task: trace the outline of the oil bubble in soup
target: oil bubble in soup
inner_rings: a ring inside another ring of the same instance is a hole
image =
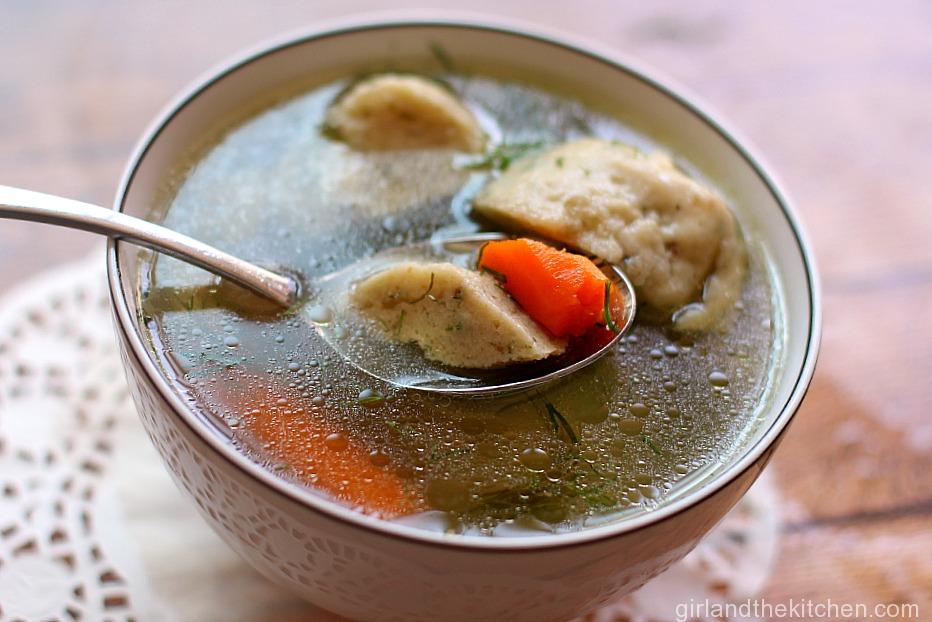
[[[359,511],[429,529],[481,535],[531,535],[573,530],[650,511],[701,480],[703,473],[736,456],[769,398],[769,375],[779,364],[782,339],[778,282],[769,269],[765,251],[746,222],[742,225],[749,263],[737,303],[711,331],[679,332],[667,317],[644,310],[614,353],[566,380],[537,390],[489,399],[459,399],[403,389],[375,379],[344,362],[319,335],[315,322],[340,332],[346,311],[338,308],[279,309],[200,270],[160,255],[144,267],[143,314],[153,347],[176,386],[206,418],[220,426],[239,450],[278,476]],[[171,227],[263,265],[288,267],[312,281],[379,251],[449,233],[496,228],[473,217],[469,205],[482,188],[516,162],[552,145],[591,136],[651,151],[662,147],[624,122],[571,98],[522,81],[447,72],[437,77],[479,119],[486,143],[472,155],[434,145],[398,150],[359,150],[338,139],[326,121],[333,102],[354,83],[351,79],[318,85],[283,98],[227,127],[219,138],[178,165],[153,213]],[[698,170],[677,161],[701,181]]]

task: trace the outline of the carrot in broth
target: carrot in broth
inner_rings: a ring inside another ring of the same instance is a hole
[[[235,396],[230,390],[238,382],[220,381],[214,394],[222,407],[244,414],[239,427],[246,430],[258,446],[280,464],[280,468],[311,487],[326,492],[346,504],[388,518],[409,514],[418,509],[417,499],[405,487],[402,479],[391,470],[386,456],[372,453],[343,431],[335,428],[327,421],[303,410],[297,400],[292,400],[284,388],[275,384],[254,386]]]

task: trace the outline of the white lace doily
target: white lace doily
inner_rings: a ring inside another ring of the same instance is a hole
[[[173,485],[145,435],[129,401],[109,315],[102,252],[29,281],[0,299],[0,622],[147,621],[166,622],[175,620],[277,622],[287,619],[338,620],[335,616],[301,602],[255,573],[214,535]],[[775,556],[778,533],[777,503],[772,485],[765,476],[691,555],[632,595],[585,618],[593,622],[657,622],[674,620],[676,603],[741,601],[757,594],[767,578]]]

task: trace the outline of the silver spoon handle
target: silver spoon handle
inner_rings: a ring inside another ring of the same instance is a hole
[[[101,234],[142,246],[167,254],[229,279],[286,307],[293,305],[297,295],[297,284],[293,279],[270,271],[235,257],[189,237],[153,223],[98,206],[64,198],[0,185],[0,217],[57,225]]]

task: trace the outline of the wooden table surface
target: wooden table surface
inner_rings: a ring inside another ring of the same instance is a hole
[[[686,4],[667,2],[575,2],[573,11],[558,3],[480,1],[467,8],[527,19],[584,35],[640,58],[698,92],[756,144],[787,186],[813,239],[824,285],[825,319],[822,353],[811,392],[773,463],[786,503],[779,563],[764,595],[773,603],[805,598],[857,603],[914,602],[932,618],[932,323],[928,320],[932,301],[932,3],[809,2],[740,3],[699,1]],[[0,4],[0,182],[109,205],[131,147],[150,119],[173,94],[213,64],[262,38],[321,19],[381,7],[377,2],[188,2],[128,3],[117,0],[39,2],[7,1]],[[100,243],[86,235],[32,224],[0,223],[0,291],[46,267],[80,255]]]

